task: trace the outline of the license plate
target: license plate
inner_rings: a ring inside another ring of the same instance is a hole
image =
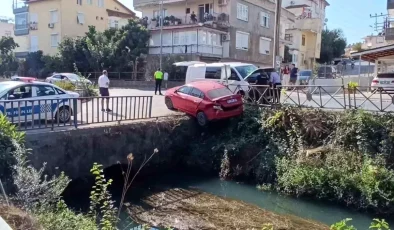
[[[227,103],[229,104],[237,102],[237,99],[231,99],[226,101],[228,102]]]
[[[380,81],[381,84],[390,84],[390,81]]]

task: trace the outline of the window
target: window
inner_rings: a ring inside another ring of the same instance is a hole
[[[177,90],[178,93],[189,94],[189,93],[191,89],[191,87],[185,86],[180,88]]]
[[[245,65],[243,66],[239,66],[235,67],[235,68],[241,76],[243,78],[247,77],[250,74],[254,71],[258,69],[255,65]]]
[[[297,63],[298,62],[298,58],[297,54],[293,54],[292,57],[292,63]]]
[[[77,4],[80,5],[82,5],[82,0],[77,0]]]
[[[285,40],[288,41],[293,41],[293,35],[291,34],[285,34]]]
[[[212,45],[212,34],[209,32],[207,32],[207,45]]]
[[[38,36],[31,36],[30,39],[30,50],[31,52],[35,52],[38,51]]]
[[[237,18],[244,21],[248,21],[248,6],[238,3],[237,4]]]
[[[53,10],[51,11],[50,12],[50,23],[57,23],[58,21],[58,12],[57,10]]]
[[[302,35],[302,46],[305,46],[306,40],[305,35]]]
[[[269,28],[270,19],[270,15],[268,13],[262,12],[260,14],[260,25],[263,27]]]
[[[206,33],[207,35],[206,31],[200,31],[199,36],[199,44],[206,44],[207,43],[206,38]]]
[[[186,14],[190,14],[190,8],[186,8]]]
[[[215,99],[221,97],[233,95],[233,93],[228,88],[224,87],[222,88],[214,89],[207,92],[208,97],[212,99]]]
[[[38,14],[34,13],[30,13],[30,23],[38,23]]]
[[[93,1],[91,0],[87,0],[87,4],[90,5],[92,5]]]
[[[174,32],[173,37],[173,44],[175,45],[179,45],[180,43],[180,38],[179,37],[180,33],[178,32]]]
[[[221,77],[221,67],[206,67],[206,71],[205,78],[208,79],[220,79]]]
[[[28,13],[23,13],[19,14],[16,14],[15,17],[15,30],[27,29],[29,25],[28,22]]]
[[[104,0],[98,0],[98,7],[104,7]]]
[[[190,34],[190,44],[197,44],[197,31],[191,31],[189,32]]]
[[[247,50],[248,50],[249,46],[249,33],[241,32],[242,31],[237,31],[236,34],[236,49]]]
[[[190,93],[191,96],[199,98],[204,98],[204,93],[198,89],[196,88],[192,88],[191,92]]]
[[[77,16],[77,20],[78,24],[84,24],[85,23],[84,18],[84,14],[82,13],[78,13]]]
[[[59,42],[59,35],[57,34],[51,34],[51,46],[53,47],[57,47]]]
[[[35,87],[37,97],[51,96],[56,95],[56,92],[54,88],[50,86],[38,85],[40,86],[34,86],[34,89]]]
[[[8,94],[9,100],[11,95],[12,96],[14,97],[11,99],[21,99],[30,98],[32,97],[32,93],[31,86],[22,86],[20,87],[19,87],[9,91]]]
[[[270,54],[271,39],[270,38],[260,37],[259,50],[261,54],[268,55]]]
[[[153,18],[158,18],[162,15],[160,15],[160,10],[156,10],[154,11],[153,12]],[[163,9],[163,17],[166,17],[167,15],[167,9]]]

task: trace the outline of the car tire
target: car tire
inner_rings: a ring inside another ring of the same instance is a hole
[[[70,121],[72,113],[70,108],[68,107],[61,107],[57,112],[55,116],[56,122],[59,121],[59,123],[66,123]]]
[[[173,103],[171,99],[172,98],[166,97],[165,98],[165,103],[168,109],[170,110],[174,110],[175,109],[173,105]]]
[[[208,119],[204,112],[201,112],[201,111],[197,113],[196,118],[198,124],[203,127],[207,125],[208,121]]]

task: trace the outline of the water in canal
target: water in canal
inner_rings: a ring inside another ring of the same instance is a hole
[[[138,185],[139,189],[135,189],[135,194],[129,194],[132,196],[139,196],[143,193],[141,188],[150,189],[159,188],[161,191],[173,188],[194,188],[211,194],[233,199],[239,200],[256,205],[264,209],[281,214],[289,214],[308,219],[315,220],[328,225],[332,224],[346,218],[353,218],[352,224],[360,230],[367,229],[374,217],[369,215],[336,205],[321,202],[295,198],[279,194],[275,192],[271,192],[259,191],[255,186],[229,181],[222,181],[217,178],[211,178],[209,179],[196,176],[172,174],[149,177],[150,182]],[[394,223],[392,220],[390,225],[394,227]]]

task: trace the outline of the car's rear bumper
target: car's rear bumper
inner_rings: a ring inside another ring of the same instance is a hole
[[[241,105],[237,108],[232,110],[213,110],[211,111],[207,114],[208,120],[216,120],[225,119],[233,117],[240,116],[243,112],[243,105]]]

